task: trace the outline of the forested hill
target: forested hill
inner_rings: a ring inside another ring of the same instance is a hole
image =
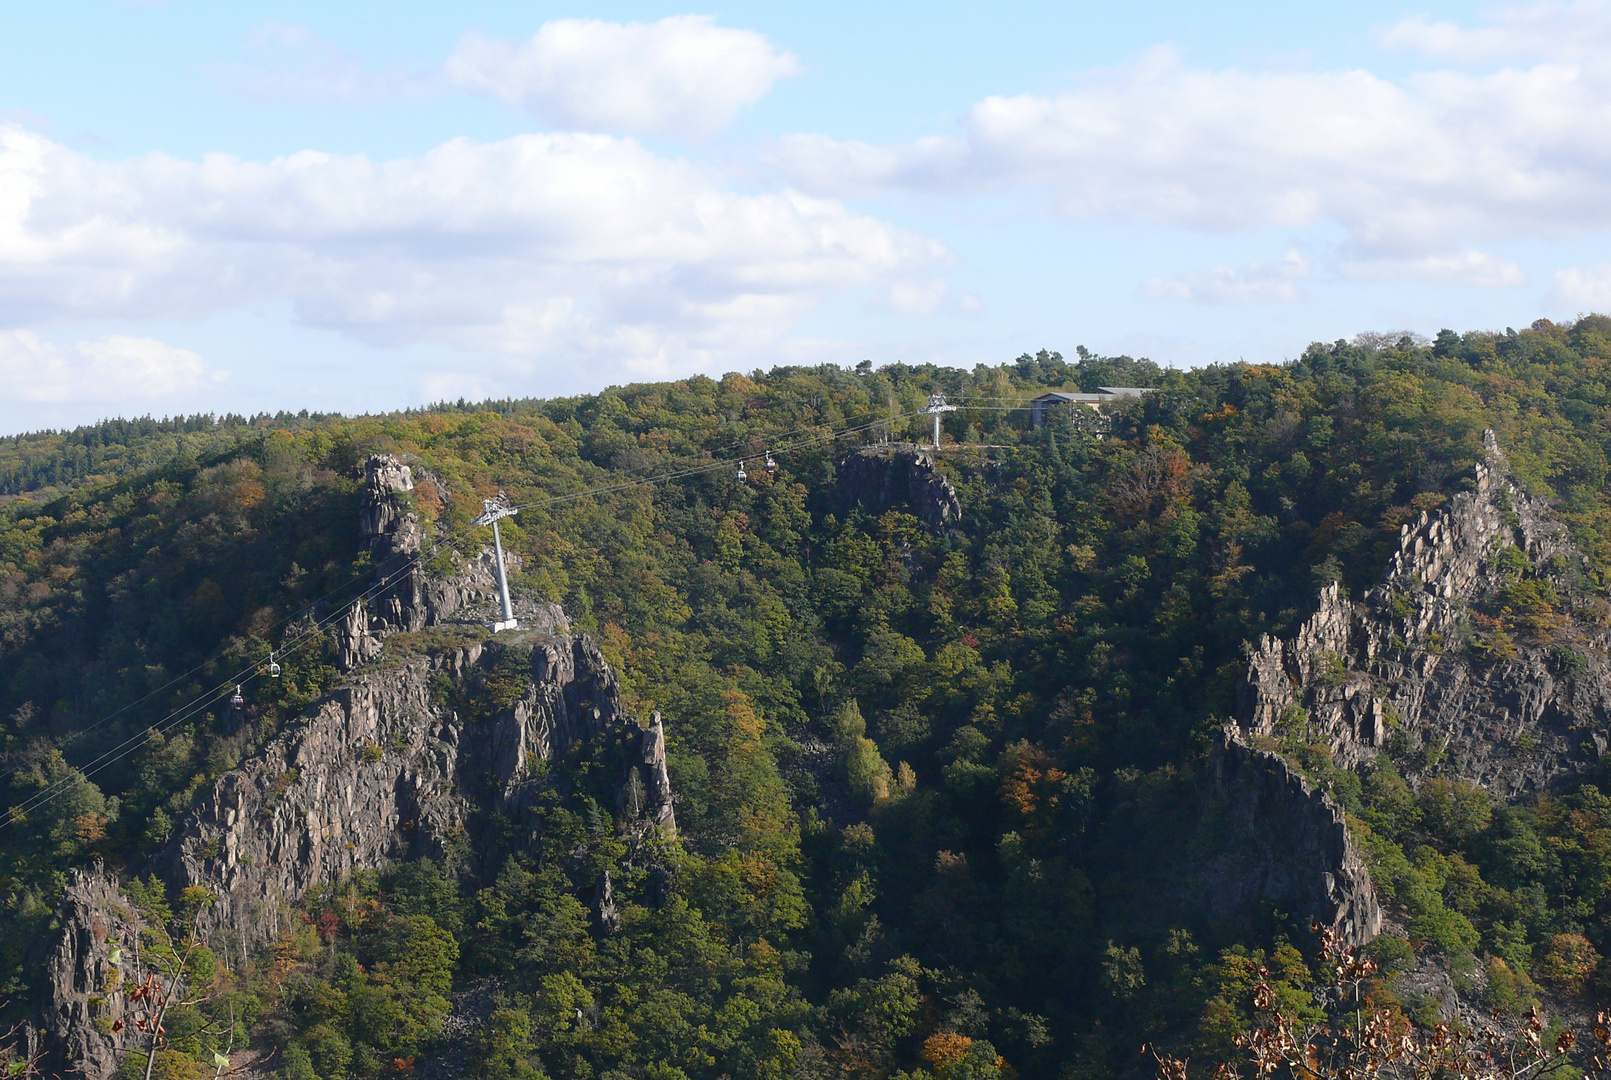
[[[429,570],[443,576],[488,541],[472,519],[499,490],[524,509],[501,525],[521,598],[552,602],[599,646],[629,716],[663,715],[678,834],[649,853],[586,782],[597,762],[554,758],[551,789],[518,821],[488,810],[463,843],[295,898],[259,953],[214,940],[190,980],[215,989],[170,1025],[157,1076],[212,1076],[212,1053],[249,1046],[262,1076],[709,1077],[1097,1077],[1135,1074],[1141,1041],[1221,1056],[1247,1022],[1246,989],[1263,963],[1300,999],[1309,930],[1279,904],[1212,919],[1174,887],[1182,866],[1215,840],[1197,830],[1213,736],[1235,711],[1253,640],[1293,633],[1334,580],[1355,597],[1379,582],[1405,527],[1469,488],[1491,427],[1516,479],[1557,516],[1588,561],[1581,596],[1603,598],[1611,551],[1611,318],[1524,330],[1313,346],[1292,363],[1163,370],[1145,360],[1042,353],[996,367],[791,368],[372,417],[289,416],[122,423],[0,440],[0,805],[0,988],[18,1020],[37,1008],[69,872],[103,861],[153,924],[181,928],[206,893],[166,896],[155,871],[193,804],[344,683],[334,614],[372,584],[380,557],[360,541],[363,463],[377,452],[411,463]],[[1509,803],[1420,759],[1408,784],[1387,754],[1356,774],[1321,759],[1293,758],[1346,809],[1388,908],[1388,933],[1373,946],[1387,970],[1428,955],[1504,1009],[1595,994],[1611,983],[1611,874],[1582,853],[1610,850],[1611,786],[1594,767]],[[931,392],[952,401],[935,469],[954,489],[961,515],[937,526],[901,499],[870,512],[840,482],[845,455],[863,444],[927,440]],[[1156,387],[1096,417],[1070,404],[1033,429],[1024,403],[1045,390]],[[481,640],[469,625],[390,637],[367,672]],[[475,722],[519,697],[496,665],[479,691],[433,683],[433,700]],[[282,676],[251,678],[242,709],[210,694],[276,649]],[[1377,1000],[1425,1020],[1424,1000],[1384,978]],[[1542,583],[1529,596],[1567,609]]]

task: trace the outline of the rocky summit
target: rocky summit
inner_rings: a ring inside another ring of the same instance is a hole
[[[647,728],[623,713],[616,676],[588,634],[574,634],[563,612],[554,604],[522,604],[523,631],[390,663],[380,660],[388,633],[441,626],[456,615],[484,610],[495,600],[479,559],[448,580],[434,580],[418,569],[419,519],[398,504],[411,487],[409,467],[388,454],[368,458],[359,532],[379,553],[384,615],[370,616],[357,604],[356,638],[344,623],[340,645],[343,667],[368,664],[240,766],[222,775],[197,799],[176,836],[151,864],[171,890],[205,889],[210,900],[195,922],[196,932],[244,957],[279,938],[299,901],[311,893],[399,860],[442,858],[480,812],[492,811],[519,819],[525,802],[539,787],[532,775],[582,743],[618,764],[617,797],[636,836],[676,837],[676,823],[659,712]],[[74,1075],[109,1079],[142,1033],[121,1020],[139,1012],[129,995],[148,971],[139,962],[142,923],[114,876],[100,866],[77,874],[63,901],[60,941],[49,957],[45,1006],[53,1061]],[[518,699],[476,724],[452,705],[456,698],[481,694],[488,672],[513,658],[527,686]],[[400,558],[415,562],[400,574]]]

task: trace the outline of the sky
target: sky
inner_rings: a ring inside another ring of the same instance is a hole
[[[626,3],[229,3],[0,0],[0,435],[121,415],[294,410],[373,412],[460,398],[558,396],[629,382],[805,363],[999,363],[1038,349],[1143,355],[1172,366],[1292,359],[1309,343],[1367,332],[1502,329],[1611,307],[1611,2],[1270,4],[753,2],[713,8]]]

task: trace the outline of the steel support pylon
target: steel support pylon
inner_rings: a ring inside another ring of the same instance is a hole
[[[501,492],[498,499],[483,500],[484,512],[474,520],[475,525],[491,525],[494,535],[495,559],[501,606],[502,619],[489,624],[491,630],[495,633],[518,628],[518,621],[513,614],[512,603],[508,586],[505,559],[501,544],[501,535],[498,524],[500,519],[518,514],[518,509],[505,505]]]

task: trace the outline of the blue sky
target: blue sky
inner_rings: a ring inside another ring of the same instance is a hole
[[[5,3],[0,49],[0,433],[72,424],[116,414],[305,408],[371,412],[445,397],[566,394],[630,380],[826,361],[998,362],[1040,348],[1140,354],[1174,365],[1291,358],[1307,343],[1366,331],[1495,328],[1610,308],[1611,8],[1603,3],[1475,5],[750,4],[716,9],[643,5],[173,3]]]

